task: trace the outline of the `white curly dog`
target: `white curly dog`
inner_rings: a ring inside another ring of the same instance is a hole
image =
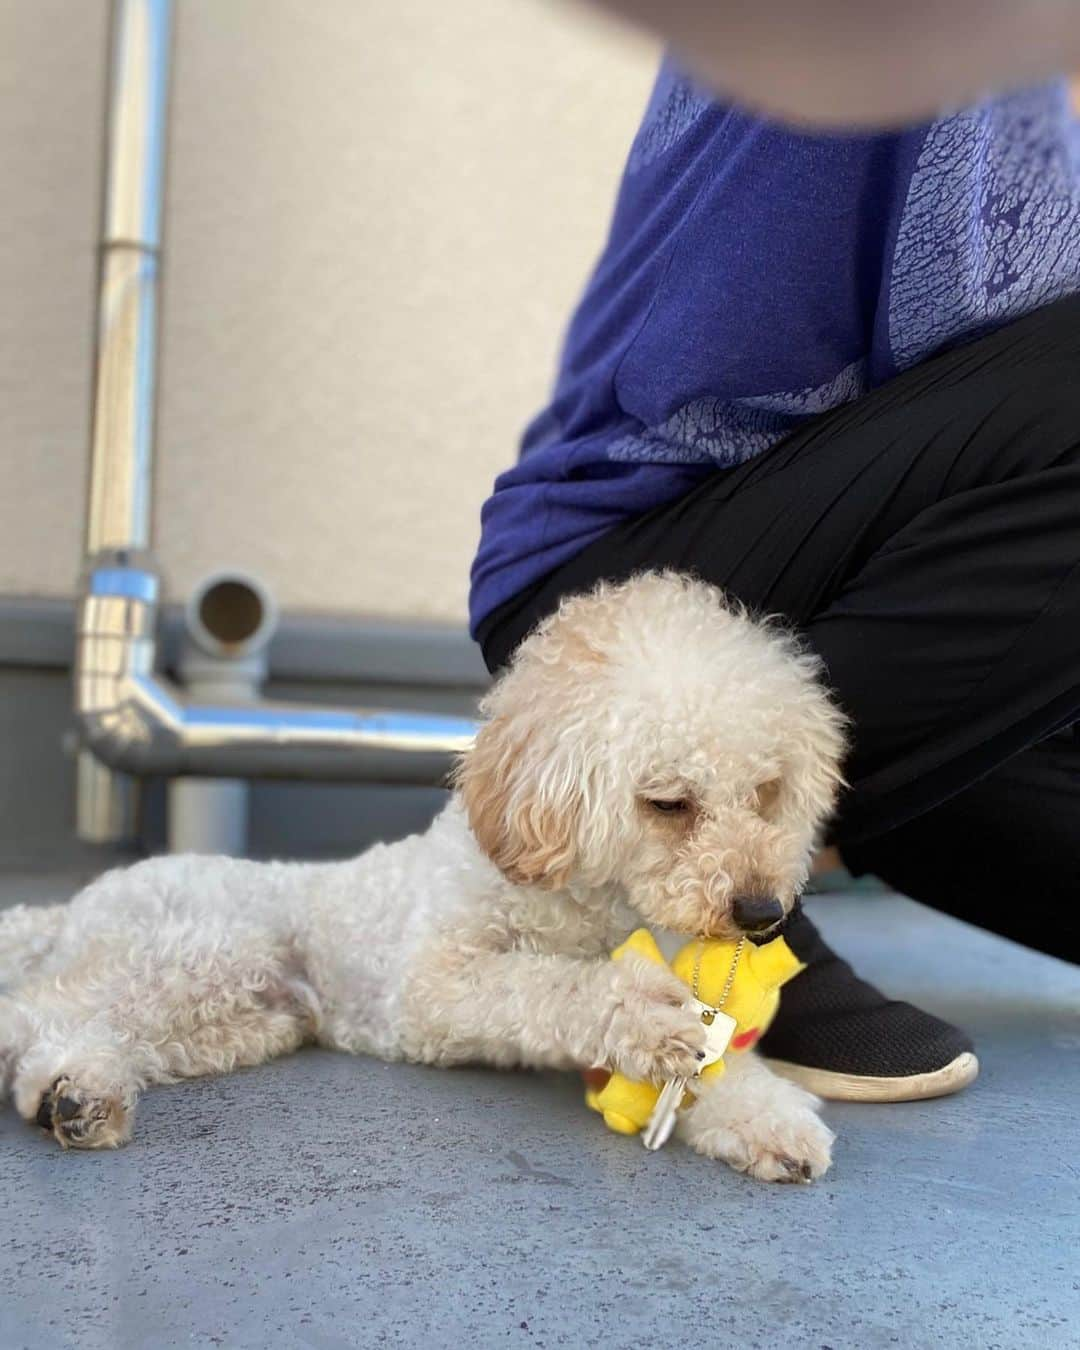
[[[115,1147],[130,1138],[136,1097],[145,1086],[262,1063],[308,1043],[421,1063],[571,1068],[603,1065],[642,1080],[694,1073],[704,1033],[683,985],[667,971],[635,958],[613,964],[606,954],[642,921],[680,934],[730,937],[788,911],[806,880],[816,833],[833,806],[844,742],[842,718],[821,686],[817,661],[777,624],[753,621],[713,587],[672,573],[648,573],[568,600],[527,639],[483,703],[484,724],[457,769],[454,795],[427,832],[332,864],[261,863],[200,856],[164,857],[106,873],[65,905],[10,908],[0,919],[0,1086],[12,1088],[17,1109],[68,1147]],[[817,1115],[817,1100],[745,1053],[682,1114],[678,1131],[698,1151],[762,1179],[784,1181],[820,1176],[829,1165],[832,1134]]]

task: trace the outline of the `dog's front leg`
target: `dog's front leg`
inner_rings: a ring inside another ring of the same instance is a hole
[[[701,1021],[688,1005],[686,987],[668,971],[632,955],[622,961],[584,959],[516,950],[463,954],[449,952],[427,963],[406,998],[406,1053],[412,1058],[435,1063],[487,1062],[499,1066],[519,1065],[563,1068],[605,1065],[635,1078],[657,1081],[696,1070],[705,1039]]]
[[[753,1052],[730,1056],[724,1075],[704,1085],[699,1098],[679,1117],[678,1132],[697,1152],[729,1163],[736,1170],[768,1181],[803,1182],[822,1176],[830,1165],[833,1134],[817,1114],[819,1100],[796,1085],[775,1075]]]

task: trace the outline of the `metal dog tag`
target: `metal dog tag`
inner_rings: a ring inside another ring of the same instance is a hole
[[[726,1052],[737,1028],[737,1021],[729,1014],[693,998],[692,1005],[706,1027],[705,1057],[702,1061],[698,1072],[721,1059]]]

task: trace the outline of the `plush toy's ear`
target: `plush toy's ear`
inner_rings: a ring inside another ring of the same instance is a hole
[[[459,760],[454,779],[465,806],[472,831],[481,849],[512,882],[554,888],[564,885],[573,869],[582,799],[565,771],[559,772],[554,760],[554,748],[536,726],[508,715],[497,715],[482,726],[471,749]]]
[[[785,983],[805,968],[804,964],[794,954],[781,936],[761,946],[751,946],[747,953],[749,963],[756,977],[767,987],[778,987]]]

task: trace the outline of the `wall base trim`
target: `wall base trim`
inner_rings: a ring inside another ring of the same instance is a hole
[[[276,680],[350,681],[481,689],[489,680],[479,650],[461,626],[430,622],[332,615],[285,613],[269,649],[270,670]],[[0,595],[0,665],[71,668],[76,604],[71,599]],[[162,607],[161,646],[164,668],[171,668],[178,650],[182,624],[182,607],[174,604]]]

